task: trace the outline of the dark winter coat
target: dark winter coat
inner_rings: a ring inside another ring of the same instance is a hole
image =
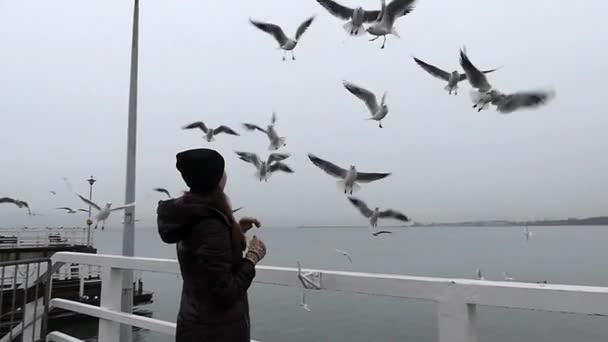
[[[176,342],[250,342],[250,324],[247,291],[255,275],[254,263],[246,259],[234,257],[231,248],[231,225],[228,219],[219,211],[202,204],[185,201],[181,198],[176,200],[160,201],[157,212],[158,230],[161,238],[164,242],[177,245],[177,254],[183,281],[181,301],[177,322]]]

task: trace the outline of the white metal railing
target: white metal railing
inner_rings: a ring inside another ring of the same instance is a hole
[[[88,228],[72,227],[59,227],[27,228],[0,228],[0,249],[13,248],[41,247],[70,245],[75,246],[81,246],[94,245],[94,233],[92,230],[88,235]]]
[[[321,290],[328,290],[433,301],[438,304],[438,326],[440,342],[477,342],[477,324],[476,309],[477,305],[591,315],[608,316],[608,288],[600,287],[503,282],[460,279],[402,276],[398,275],[303,269]],[[64,263],[76,263],[100,266],[102,270],[101,308],[70,301],[57,299],[51,300],[51,307],[57,307],[100,318],[99,325],[99,342],[118,341],[120,324],[125,324],[171,335],[175,335],[175,324],[155,319],[137,316],[120,312],[122,270],[133,270],[174,274],[179,274],[179,266],[176,260],[148,258],[132,258],[119,256],[61,252],[51,257],[55,266]],[[256,283],[296,287],[302,287],[297,268],[262,266],[256,266]]]

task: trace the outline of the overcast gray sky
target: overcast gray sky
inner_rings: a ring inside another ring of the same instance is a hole
[[[225,124],[240,130],[242,121],[266,124],[273,109],[279,113],[278,131],[286,137],[295,175],[276,175],[266,185],[253,179],[254,167],[237,159],[232,150],[252,151],[266,155],[268,142],[261,134],[243,132],[241,137],[221,136],[211,146],[225,154],[230,181],[227,190],[234,203],[272,226],[308,224],[362,224],[366,223],[337,189],[334,180],[312,165],[305,155],[310,152],[343,166],[353,163],[362,171],[393,172],[388,179],[364,186],[357,195],[372,205],[400,209],[418,221],[463,220],[475,218],[518,219],[606,214],[608,186],[606,87],[608,45],[607,2],[592,0],[562,3],[549,0],[459,0],[419,0],[415,11],[396,23],[402,38],[389,37],[386,50],[379,49],[381,43],[349,38],[341,27],[343,22],[331,16],[313,0],[197,1],[144,0],[141,8],[140,84],[137,173],[137,217],[145,223],[154,221],[157,196],[150,188],[161,185],[176,193],[186,188],[174,167],[176,151],[208,145],[198,132],[180,130],[184,124],[201,119],[210,126]],[[67,217],[50,209],[57,206],[81,206],[76,197],[67,192],[59,178],[69,177],[79,192],[88,193],[87,176],[98,177],[95,199],[120,203],[124,200],[125,158],[132,1],[32,0],[1,0],[0,5],[0,143],[1,149],[0,196],[14,196],[29,201],[35,210],[48,216],[29,218],[12,206],[0,206],[1,225],[52,224],[80,222],[73,216]],[[441,82],[424,73],[412,60],[413,55],[451,71],[458,67],[458,49],[465,44],[472,61],[482,68],[502,66],[490,79],[496,87],[506,92],[552,87],[558,95],[547,107],[505,116],[472,110],[466,82],[457,97],[447,95]],[[313,13],[318,16],[296,50],[297,61],[283,62],[273,39],[249,25],[248,17],[276,22],[292,35],[299,23]],[[390,110],[383,129],[363,120],[368,115],[364,106],[342,87],[343,78],[379,92],[387,90]],[[342,0],[344,4],[378,8],[378,0]],[[111,225],[120,225],[121,216],[115,216]]]

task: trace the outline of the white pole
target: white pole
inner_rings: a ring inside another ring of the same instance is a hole
[[[132,41],[129,103],[127,149],[126,188],[125,203],[131,203],[135,202],[136,165],[136,145],[137,123],[138,51],[139,19],[139,0],[134,0]],[[134,256],[134,221],[135,207],[129,207],[124,212],[123,237],[123,245],[122,251],[124,256]],[[128,313],[132,313],[133,299],[133,270],[125,270],[123,274],[122,283],[122,292],[121,311]],[[121,325],[120,334],[120,342],[132,342],[132,327],[125,325]]]

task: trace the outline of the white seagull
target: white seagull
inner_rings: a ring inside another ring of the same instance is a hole
[[[1,198],[0,199],[0,204],[12,204],[16,206],[21,209],[22,208],[26,208],[28,211],[28,215],[32,216],[33,215],[30,208],[29,204],[25,201],[20,200],[8,197],[3,197]]]
[[[515,279],[508,274],[506,273],[508,272],[503,272],[502,275],[503,275],[503,279],[506,281],[514,281]]]
[[[367,28],[367,32],[377,37],[370,40],[371,42],[381,37],[383,38],[383,43],[381,47],[383,49],[385,46],[387,35],[391,34],[400,37],[394,26],[396,19],[409,13],[414,9],[413,4],[416,0],[393,0],[387,7],[386,0],[381,0],[381,9],[378,16],[373,24]]]
[[[477,268],[476,272],[477,276],[477,279],[480,280],[485,280],[484,276],[483,275],[482,270],[479,268]]]
[[[362,215],[369,219],[370,224],[373,230],[378,227],[378,218],[389,218],[405,222],[409,222],[410,221],[408,217],[402,213],[391,209],[380,211],[381,210],[377,207],[372,210],[368,207],[366,203],[361,200],[354,197],[348,197],[349,201],[360,211]],[[374,232],[373,235],[377,236],[384,233],[392,233],[385,231],[381,231],[379,232]]]
[[[198,121],[190,124],[183,127],[183,129],[195,129],[197,128],[203,131],[205,134],[204,138],[209,142],[215,141],[214,136],[218,134],[223,133],[231,135],[238,136],[239,134],[230,128],[223,125],[218,127],[214,129],[208,128],[202,121]]]
[[[376,10],[369,11],[365,10],[361,7],[351,8],[340,4],[332,0],[317,0],[317,2],[327,10],[331,14],[336,17],[347,21],[348,22],[342,26],[351,36],[358,36],[365,35],[366,31],[362,24],[373,22],[378,18],[380,11]]]
[[[351,255],[347,252],[343,250],[338,249],[334,249],[335,251],[336,252],[343,255],[344,256],[348,259],[350,263],[354,263],[353,262]]]
[[[112,203],[108,201],[102,209],[99,205],[92,201],[87,199],[79,194],[75,194],[84,202],[97,210],[98,212],[95,218],[96,223],[95,228],[96,229],[100,220],[102,223],[102,231],[105,227],[105,223],[108,218],[112,212],[125,209],[131,207],[135,206],[135,203],[130,203],[120,207],[112,208]]]
[[[530,237],[534,234],[531,232],[530,233],[528,226],[525,226],[524,232],[523,233],[525,237],[526,241],[529,241]]]
[[[168,198],[171,198],[170,192],[167,189],[163,188],[154,188],[153,190],[157,192],[165,194]]]
[[[250,19],[250,23],[260,30],[269,34],[273,36],[278,43],[280,49],[284,50],[283,59],[284,61],[286,59],[285,55],[287,51],[290,51],[292,56],[292,60],[295,60],[295,56],[293,51],[296,47],[301,37],[304,33],[309,27],[314,19],[314,15],[302,22],[297,29],[294,39],[287,37],[281,27],[277,25],[270,23],[263,22]]]
[[[379,122],[379,127],[382,128],[382,121],[387,115],[389,110],[386,104],[386,98],[387,92],[384,92],[379,105],[376,97],[373,93],[366,89],[356,85],[347,81],[342,81],[345,88],[359,99],[364,102],[368,109],[371,114],[371,118],[366,120],[374,120]]]
[[[67,212],[67,214],[76,214],[78,212],[84,212],[88,213],[88,210],[86,209],[77,209],[77,210],[67,207],[59,207],[54,209],[59,210],[66,210]]]
[[[301,301],[299,305],[305,310],[309,312],[311,312],[311,310],[308,305],[306,301],[306,291],[303,289],[301,293]]]
[[[413,56],[414,61],[424,70],[431,75],[437,78],[448,82],[444,89],[451,95],[453,91],[455,96],[457,95],[458,83],[467,79],[466,73],[462,74],[455,70],[450,73],[435,66],[427,63]],[[480,71],[485,74],[490,73],[498,69],[492,69],[489,70]]]
[[[270,124],[264,129],[258,126],[253,124],[245,123],[243,125],[247,130],[252,131],[257,130],[266,134],[270,142],[269,149],[270,151],[277,150],[281,147],[286,146],[286,137],[280,137],[277,132],[274,126],[277,120],[276,112],[273,112]]]
[[[345,194],[347,193],[351,194],[361,188],[357,183],[367,183],[383,179],[391,175],[391,173],[372,173],[358,172],[353,164],[351,165],[348,170],[342,168],[328,161],[322,159],[312,154],[307,154],[312,163],[331,176],[341,179],[337,183],[339,187]]]
[[[293,171],[290,167],[285,164],[280,162],[290,157],[290,154],[271,153],[268,157],[266,161],[261,160],[255,153],[243,152],[234,151],[239,157],[239,159],[252,164],[256,167],[256,178],[262,181],[267,181],[271,174],[277,171],[280,171],[288,173],[293,173]]]

